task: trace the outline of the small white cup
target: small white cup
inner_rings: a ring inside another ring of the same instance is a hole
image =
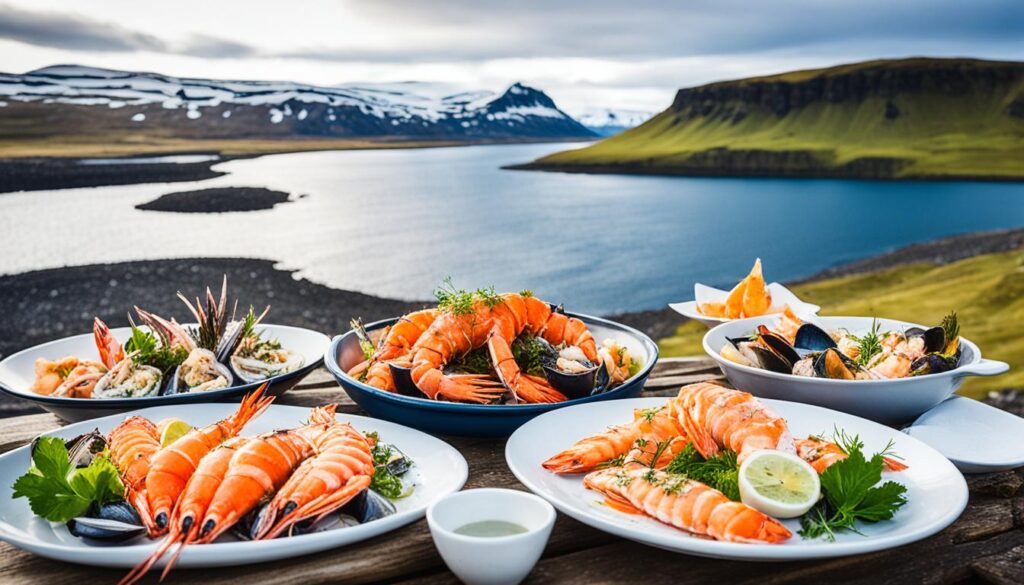
[[[480,488],[458,492],[436,501],[428,507],[426,514],[429,526],[435,545],[448,568],[462,581],[468,585],[514,585],[520,583],[530,572],[542,554],[551,532],[556,516],[554,508],[546,501],[530,493],[506,489]],[[527,529],[525,533],[496,537],[474,537],[455,533],[456,530],[468,524],[483,521],[503,521],[515,523]]]

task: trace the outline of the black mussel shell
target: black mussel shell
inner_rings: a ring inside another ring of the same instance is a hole
[[[762,325],[758,329],[760,340],[770,349],[791,364],[796,363],[801,357],[793,347],[789,344],[787,340],[772,332],[766,327]]]
[[[146,530],[137,513],[131,505],[124,501],[101,505],[92,515],[72,519],[66,524],[70,533],[77,537],[113,542],[123,541],[144,534]]]
[[[395,475],[401,475],[407,472],[412,464],[408,457],[396,447],[392,445],[389,445],[391,456],[385,465],[388,471]]]
[[[815,373],[817,377],[834,379],[845,379],[852,380],[856,378],[856,372],[860,369],[858,365],[834,348],[830,348],[821,353],[815,360],[813,365]]]
[[[942,327],[933,327],[926,330],[918,327],[913,327],[906,330],[904,334],[908,340],[913,337],[922,337],[924,341],[924,353],[939,353],[943,351],[946,345],[945,332]]]
[[[794,347],[799,350],[818,352],[837,347],[835,340],[824,330],[812,323],[804,323],[797,331],[794,343]]]
[[[555,367],[545,364],[543,367],[547,381],[554,387],[570,399],[585,397],[595,391],[598,371],[604,368],[600,365],[590,365],[585,371],[574,373],[564,372]]]
[[[607,368],[602,364],[598,370],[595,381],[595,386],[591,394],[593,395],[602,393],[611,388],[611,377]]]
[[[69,461],[74,468],[86,467],[91,464],[95,457],[104,451],[107,446],[106,438],[96,428],[92,431],[81,435],[66,442],[65,445],[69,453]]]
[[[756,358],[756,362],[759,367],[766,370],[781,373],[792,373],[792,368],[793,364],[773,351],[759,345],[752,345],[749,348]]]
[[[548,303],[553,313],[561,314],[565,314],[564,304],[560,304]]]
[[[368,488],[353,498],[340,509],[339,513],[353,518],[359,523],[365,523],[395,514],[397,510],[391,501],[373,490]]]
[[[418,389],[411,376],[411,368],[400,366],[393,363],[388,363],[396,389],[402,395],[418,397],[422,397],[425,395]]]
[[[917,376],[943,372],[951,370],[958,366],[955,359],[946,358],[938,354],[927,354],[916,359],[911,365],[911,376]]]

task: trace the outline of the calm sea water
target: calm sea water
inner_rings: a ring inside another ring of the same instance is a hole
[[[531,288],[547,300],[564,301],[571,310],[599,313],[662,307],[667,302],[692,298],[693,282],[729,285],[745,273],[756,256],[762,257],[768,279],[783,281],[807,276],[827,267],[911,243],[959,233],[1024,225],[1024,184],[686,178],[564,174],[499,170],[500,166],[529,160],[567,146],[546,144],[412,150],[297,153],[221,163],[215,167],[230,175],[193,183],[156,184],[0,194],[0,274],[79,264],[176,257],[235,256],[272,259],[312,280],[335,287],[406,299],[426,298],[445,275],[464,287],[493,284],[500,290]],[[167,192],[219,186],[260,186],[308,196],[268,211],[226,214],[181,214],[140,211],[133,207]]]

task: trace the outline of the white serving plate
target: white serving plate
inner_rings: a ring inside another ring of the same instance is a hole
[[[767,314],[774,314],[781,313],[787,305],[800,317],[815,315],[820,311],[820,306],[802,301],[793,293],[783,285],[774,282],[766,285],[772,299],[772,303]],[[709,328],[735,320],[722,317],[712,317],[704,315],[697,310],[697,300],[669,304],[670,308],[690,319],[700,322]],[[724,302],[730,292],[698,283],[694,287],[695,299],[700,299],[704,302]]]
[[[608,426],[632,420],[633,409],[665,405],[666,398],[640,398],[574,406],[541,415],[523,426],[510,437],[506,447],[506,459],[515,476],[533,492],[548,500],[560,511],[588,525],[617,536],[671,551],[709,557],[753,561],[803,560],[860,554],[892,548],[927,538],[948,526],[961,514],[968,500],[968,489],[963,476],[946,458],[924,443],[888,427],[850,415],[804,404],[771,400],[763,401],[788,421],[791,431],[798,437],[829,432],[835,427],[860,436],[869,452],[880,451],[891,440],[896,451],[910,467],[901,473],[886,473],[884,477],[906,485],[908,502],[891,521],[857,525],[863,535],[847,532],[837,535],[836,542],[803,539],[796,533],[799,529],[799,519],[781,521],[795,534],[789,541],[778,545],[722,542],[694,536],[645,516],[620,513],[602,504],[603,496],[582,486],[582,475],[557,475],[541,468],[543,461],[582,438],[599,432]]]
[[[1009,367],[1006,363],[982,358],[979,348],[966,338],[961,337],[962,356],[958,367],[946,372],[906,378],[877,380],[840,380],[799,376],[774,372],[739,364],[725,359],[719,353],[728,338],[746,337],[760,325],[775,326],[776,316],[764,316],[730,322],[711,329],[703,338],[703,347],[706,353],[717,362],[733,386],[761,397],[800,402],[826,407],[884,423],[908,423],[952,395],[967,376],[991,376],[1006,372]],[[869,317],[815,317],[811,320],[827,330],[844,328],[856,334],[868,332],[876,319]],[[882,330],[903,330],[921,325],[879,317],[878,322]]]
[[[903,432],[933,447],[949,459],[964,473],[990,473],[1024,466],[1024,419],[976,400],[960,396],[954,396],[947,399],[921,416]]]
[[[17,397],[33,402],[64,420],[74,422],[158,405],[239,400],[244,395],[264,382],[244,383],[237,379],[232,387],[207,392],[138,398],[100,399],[67,398],[38,395],[29,390],[35,379],[34,366],[37,357],[52,360],[71,355],[84,359],[99,360],[93,334],[89,333],[64,338],[38,345],[13,354],[0,362],[0,390]],[[266,337],[279,340],[283,346],[304,356],[304,365],[294,371],[269,378],[268,394],[281,395],[321,364],[330,339],[322,333],[304,328],[280,325],[262,324],[255,328]],[[127,327],[110,329],[112,333],[122,344],[130,338],[131,330]]]
[[[250,542],[218,542],[206,545],[194,545],[185,549],[176,566],[183,567],[219,567],[264,562],[305,555],[354,543],[391,531],[423,517],[427,506],[435,500],[458,491],[466,481],[468,470],[466,461],[457,450],[442,441],[424,433],[396,424],[360,416],[338,414],[338,420],[351,423],[360,431],[377,431],[383,441],[394,445],[404,452],[414,463],[407,476],[416,486],[412,494],[395,502],[397,514],[361,525],[266,541]],[[25,498],[12,499],[10,486],[31,465],[28,446],[0,455],[0,539],[24,550],[52,559],[96,566],[130,568],[142,561],[156,548],[157,541],[126,545],[93,545],[71,535],[63,524],[54,524],[33,515]],[[238,407],[232,404],[203,404],[154,407],[132,412],[155,422],[166,417],[178,417],[198,427],[226,418]],[[308,418],[309,408],[274,405],[249,424],[243,433],[248,436],[301,425]],[[70,425],[46,434],[69,439],[97,427],[105,435],[128,415],[117,415]]]

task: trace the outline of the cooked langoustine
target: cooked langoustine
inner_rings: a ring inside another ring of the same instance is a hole
[[[247,423],[260,414],[272,403],[274,397],[264,397],[265,384],[245,397],[236,412],[229,417],[200,429],[194,429],[159,451],[153,457],[146,477],[145,488],[147,503],[157,529],[155,536],[166,532],[173,509],[184,488],[204,456],[226,440],[238,435]]]
[[[655,445],[686,436],[676,417],[671,416],[667,407],[658,407],[650,409],[638,409],[634,411],[634,420],[625,424],[611,427],[603,432],[580,440],[572,446],[553,456],[542,464],[544,468],[555,473],[564,474],[588,472],[603,464],[607,464],[627,455],[638,446],[642,449],[647,443]],[[669,451],[663,448],[663,453]]]
[[[848,457],[847,453],[837,444],[818,437],[813,436],[803,439],[797,439],[795,443],[797,455],[802,459],[808,462],[819,474],[832,465]],[[905,470],[909,466],[892,457],[884,456],[883,461],[886,470],[896,472]]]
[[[354,429],[350,424],[329,421],[325,430],[311,438],[315,455],[302,463],[266,506],[260,511],[253,536],[257,539],[269,539],[277,536],[297,523],[312,518],[320,519],[343,506],[355,496],[369,487],[374,470],[371,446],[366,437]],[[333,411],[320,413],[333,419]]]
[[[751,451],[761,449],[774,449],[795,453],[794,440],[784,419],[779,416],[749,393],[727,388],[721,385],[701,382],[682,387],[678,395],[668,403],[670,410],[678,419],[697,451],[704,457],[710,457],[724,448],[736,452],[741,462]]]
[[[350,369],[348,374],[359,379],[365,375],[365,382],[374,387],[389,391],[396,390],[388,362],[407,357],[420,337],[430,326],[441,312],[436,307],[404,314],[381,338],[372,356]],[[361,326],[358,322],[353,324]]]
[[[613,468],[591,472],[584,479],[585,487],[600,492],[614,508],[623,511],[634,509],[669,525],[696,534],[709,536],[718,540],[743,543],[779,543],[791,537],[791,532],[777,520],[742,503],[729,500],[724,494],[704,484],[675,475],[639,466],[633,469]]]
[[[475,298],[470,309],[457,315],[449,311],[442,312],[412,347],[411,376],[418,389],[431,398],[443,397],[451,400],[483,403],[492,402],[508,389],[518,402],[558,402],[568,399],[541,377],[523,375],[514,359],[510,344],[520,334],[526,331],[551,343],[578,346],[590,361],[597,361],[597,347],[592,335],[583,322],[553,310],[549,304],[529,295],[507,293],[489,299]],[[488,376],[458,375],[445,375],[441,369],[456,356],[486,345],[501,384],[497,385]]]
[[[152,457],[160,450],[160,438],[155,425],[147,419],[137,416],[133,416],[126,419],[110,432],[107,439],[110,451],[111,460],[118,470],[121,480],[125,487],[125,499],[134,506],[149,533],[154,535],[158,530],[149,509],[145,493],[145,481],[150,469]]]

